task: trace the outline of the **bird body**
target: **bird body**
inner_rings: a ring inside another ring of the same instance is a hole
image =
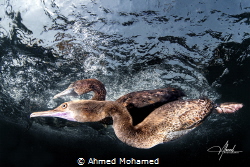
[[[219,106],[215,106],[212,101],[207,98],[202,99],[184,100],[179,100],[167,103],[156,109],[152,112],[140,123],[133,127],[133,120],[126,107],[117,102],[111,101],[80,100],[65,102],[53,110],[32,113],[29,117],[37,117],[41,116],[58,117],[73,121],[82,122],[96,122],[110,116],[113,120],[113,126],[116,136],[123,142],[131,146],[138,148],[150,148],[158,144],[170,141],[183,135],[200,124],[211,112],[214,107],[219,113],[232,113],[244,106],[240,103],[223,103]]]

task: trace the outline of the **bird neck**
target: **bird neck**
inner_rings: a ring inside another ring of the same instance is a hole
[[[112,102],[114,103],[107,103],[108,107],[106,107],[108,114],[112,117],[113,121],[113,126],[116,136],[123,142],[128,144],[128,145],[140,148],[141,141],[139,140],[143,138],[144,138],[145,134],[140,130],[142,129],[134,127],[132,123],[132,118],[131,116],[125,107],[120,104],[116,102]]]
[[[106,94],[106,90],[104,85],[102,84],[92,84],[91,86],[92,90],[94,93],[94,95],[91,100],[105,101]]]

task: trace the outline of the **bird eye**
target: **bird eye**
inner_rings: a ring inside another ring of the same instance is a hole
[[[65,103],[60,106],[64,109],[67,108],[67,103]]]

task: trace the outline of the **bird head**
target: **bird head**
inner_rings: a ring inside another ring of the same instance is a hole
[[[76,101],[71,101],[63,103],[55,109],[46,111],[34,112],[29,116],[32,117],[57,117],[72,121],[83,122],[94,122],[99,121],[108,116],[109,115],[105,112],[104,107],[106,102],[91,100],[74,100]]]

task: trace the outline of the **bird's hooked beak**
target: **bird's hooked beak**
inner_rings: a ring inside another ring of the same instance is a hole
[[[78,95],[75,91],[73,87],[70,87],[65,90],[57,94],[52,98],[55,99],[59,97],[67,95],[76,96]]]
[[[34,112],[30,115],[30,119],[32,117],[57,117],[65,119],[72,121],[76,121],[73,116],[72,113],[73,112],[68,111],[64,111],[53,109],[55,110],[42,111],[38,112]]]

